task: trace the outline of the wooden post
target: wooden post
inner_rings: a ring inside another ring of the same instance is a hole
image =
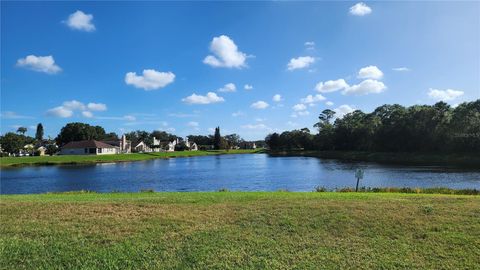
[[[360,178],[357,178],[356,189],[355,191],[358,192],[358,187]]]

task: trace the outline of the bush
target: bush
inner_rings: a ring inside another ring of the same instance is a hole
[[[315,192],[324,192],[329,191],[324,187],[317,186],[316,188],[315,186]]]

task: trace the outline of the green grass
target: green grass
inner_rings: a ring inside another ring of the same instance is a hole
[[[136,153],[126,154],[104,155],[70,155],[48,156],[17,157],[4,157],[0,158],[0,167],[10,166],[37,165],[73,164],[97,163],[108,162],[115,162],[138,161],[162,158],[185,157],[211,155],[228,154],[233,154],[256,153],[262,151],[261,149],[259,150],[235,150],[203,151],[179,151],[173,152],[151,153]]]
[[[412,153],[398,152],[376,152],[354,151],[313,151],[293,150],[291,151],[271,151],[270,154],[276,156],[305,156],[355,161],[370,161],[382,163],[416,165],[454,165],[478,168],[480,167],[480,155],[473,153],[426,153],[418,152]]]
[[[7,269],[480,269],[480,196],[417,194],[316,192],[302,193],[280,192],[130,193],[72,193],[66,194],[18,195],[0,195],[0,269]]]

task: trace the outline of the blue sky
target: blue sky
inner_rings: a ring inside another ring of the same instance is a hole
[[[36,123],[43,123],[47,135],[54,137],[66,123],[78,121],[101,126],[118,134],[133,130],[164,130],[183,136],[191,134],[210,134],[215,126],[220,126],[223,134],[236,133],[247,139],[262,139],[270,132],[306,127],[311,129],[321,111],[327,108],[336,110],[340,115],[357,108],[368,112],[385,103],[396,103],[404,105],[431,104],[442,99],[452,105],[480,98],[480,2],[300,2],[193,3],[131,2],[57,2],[39,3],[2,1],[1,9],[1,133],[12,131],[25,125],[33,136]]]

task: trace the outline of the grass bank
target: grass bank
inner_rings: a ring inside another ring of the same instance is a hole
[[[416,194],[313,192],[306,193],[278,192],[209,192],[203,193],[141,193],[9,195],[0,196],[0,268],[5,269],[243,269],[423,269],[480,269],[480,196]]]
[[[142,153],[121,154],[109,155],[70,155],[48,156],[17,157],[4,157],[0,158],[0,167],[13,166],[36,165],[46,165],[69,164],[105,163],[112,162],[117,162],[138,161],[162,158],[188,157],[197,156],[228,154],[237,154],[256,153],[263,150],[221,150],[215,151],[178,151],[174,152]]]
[[[453,154],[435,153],[406,153],[384,152],[373,152],[351,151],[307,151],[296,150],[292,151],[270,151],[269,154],[276,156],[305,156],[335,159],[350,161],[369,161],[373,162],[394,164],[415,165],[448,165],[472,167],[480,168],[480,155],[471,153],[457,153]]]

